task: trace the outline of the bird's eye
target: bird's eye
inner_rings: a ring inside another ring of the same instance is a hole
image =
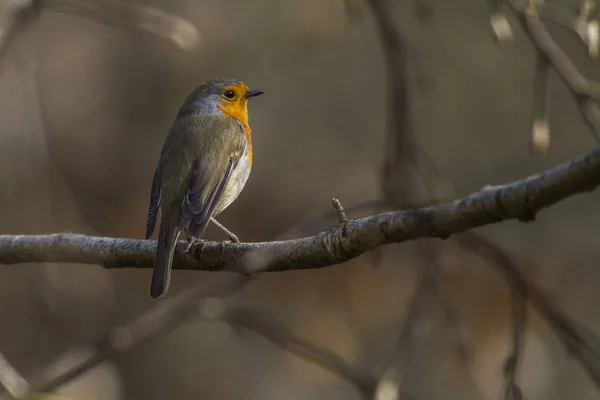
[[[234,91],[230,90],[228,90],[224,92],[223,95],[225,98],[230,100],[234,98],[235,96],[235,95]]]

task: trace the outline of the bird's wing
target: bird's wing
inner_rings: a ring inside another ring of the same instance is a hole
[[[203,139],[203,156],[197,160],[194,164],[187,192],[183,200],[179,225],[180,229],[186,228],[193,220],[193,229],[192,236],[200,236],[205,229],[216,206],[224,191],[231,176],[246,148],[246,144],[242,129],[235,119],[228,117],[213,118],[209,121],[205,120],[202,125],[207,128],[206,135]],[[210,136],[211,140],[207,140]]]
[[[159,168],[157,168],[153,178],[151,192],[149,208],[148,212],[147,221],[146,239],[149,239],[153,234],[158,214],[160,204],[161,196],[161,172]]]

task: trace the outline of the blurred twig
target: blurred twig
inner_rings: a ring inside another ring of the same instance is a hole
[[[50,10],[88,18],[116,28],[148,32],[167,40],[183,50],[191,50],[198,45],[200,38],[199,31],[193,23],[182,17],[170,14],[153,7],[142,5],[134,5],[115,1],[99,0],[7,0],[0,3],[0,59],[4,56],[16,37],[17,37],[35,21],[42,11]]]
[[[550,64],[544,54],[537,54],[534,82],[533,111],[533,121],[530,134],[530,153],[545,153],[549,146],[550,138],[549,113],[549,90],[551,77],[549,75]]]
[[[11,397],[18,399],[22,398],[29,393],[29,384],[7,360],[1,352],[0,354],[0,384],[4,387]]]
[[[327,208],[327,210],[322,212],[312,213],[301,219],[299,223],[281,232],[275,236],[274,240],[280,240],[291,236],[300,234],[304,235],[312,232],[325,222],[338,215],[336,211],[332,212],[330,208]],[[374,200],[369,200],[352,205],[349,207],[344,207],[347,214],[363,214],[366,212],[372,213],[381,211],[388,204],[383,200],[378,199]]]
[[[368,372],[352,366],[334,353],[320,348],[307,340],[297,337],[281,324],[263,312],[245,307],[227,305],[223,303],[219,312],[215,313],[214,318],[223,320],[235,326],[254,331],[280,347],[340,376],[356,387],[365,399],[371,399],[377,382],[374,376]]]
[[[96,350],[93,354],[73,364],[68,368],[52,375],[42,376],[33,382],[32,389],[39,391],[50,392],[79,376],[104,361],[112,358],[136,346],[157,335],[173,329],[187,320],[196,316],[212,320],[222,320],[235,326],[254,331],[279,346],[340,376],[356,387],[365,399],[370,399],[375,390],[376,379],[368,372],[352,366],[334,353],[322,349],[310,342],[294,335],[281,324],[262,312],[250,308],[230,305],[216,298],[231,294],[240,290],[250,279],[247,275],[235,273],[225,273],[217,277],[213,278],[197,287],[160,303],[155,307],[132,321],[107,333],[95,346]],[[252,257],[248,257],[241,262],[246,266],[236,268],[255,269],[268,266],[269,259],[258,260]],[[57,368],[49,368],[51,372]]]
[[[504,390],[504,400],[522,400],[522,392],[516,381],[519,363],[521,361],[524,344],[524,338],[526,326],[527,312],[526,289],[515,285],[512,289],[512,294],[511,298],[513,323],[512,330],[512,338],[510,348],[504,363],[504,375],[505,379]]]
[[[536,46],[540,51],[538,58],[538,69],[534,110],[534,124],[532,128],[531,148],[537,151],[545,150],[549,141],[547,85],[549,81],[547,74],[547,66],[551,63],[568,85],[579,104],[581,112],[596,138],[600,129],[600,113],[594,101],[599,99],[600,85],[586,80],[579,72],[549,35],[535,13],[527,9],[528,4],[522,3],[520,9],[515,1],[510,0],[513,11],[517,11]],[[505,364],[505,398],[521,399],[521,392],[515,381],[520,354],[522,350],[526,312],[526,298],[529,288],[526,283],[514,279],[518,274],[517,267],[509,257],[490,242],[486,242],[489,248],[485,249],[468,247],[477,252],[492,249],[504,257],[502,265],[513,266],[513,275],[505,274],[513,288],[513,317],[514,321],[512,347]],[[404,171],[405,177],[414,159],[410,159],[411,153],[393,146],[388,137],[388,157],[385,162],[386,169],[393,168],[398,176]],[[512,40],[512,33],[505,16],[499,12],[500,0],[491,0],[494,12],[492,21],[496,35],[502,43]],[[397,206],[399,200],[407,201],[390,190],[405,183],[403,195],[410,189],[410,181],[386,180],[384,175],[382,182],[384,189],[384,201],[391,207]],[[587,356],[578,359],[596,381],[599,360],[592,351],[586,351]],[[381,30],[385,33],[387,25],[382,2],[371,0],[370,3]],[[400,75],[398,71],[402,71],[402,60],[403,48],[396,48],[396,65],[387,52],[388,65],[392,70],[390,76]],[[569,340],[573,341],[576,336],[571,330],[574,326],[566,321],[559,325],[555,323],[555,331],[560,336],[565,336],[565,331],[572,334],[562,341],[569,349]],[[540,294],[537,305],[543,309],[547,309],[546,316],[551,324],[557,312]],[[406,110],[394,105],[390,111],[398,118],[405,116]],[[406,138],[406,132],[397,124],[393,138]],[[388,42],[385,34],[381,36],[384,48],[392,52],[394,42]],[[402,98],[405,88],[395,86],[396,98]],[[589,342],[581,341],[579,348],[585,349],[590,346]],[[394,165],[388,161],[389,157],[396,159]],[[470,233],[464,237],[473,239],[474,234]]]
[[[188,253],[184,252],[185,243],[181,242],[175,253],[174,269],[219,270],[228,262],[237,260],[249,253],[266,256],[273,260],[269,271],[317,268],[341,263],[385,244],[398,243],[424,237],[446,238],[452,235],[497,222],[515,219],[527,222],[534,219],[537,212],[575,194],[591,191],[600,185],[600,148],[596,148],[567,162],[546,171],[512,183],[487,189],[474,193],[450,203],[410,210],[384,213],[353,220],[312,237],[273,242],[228,244],[209,242],[200,242]],[[0,263],[9,264],[32,262],[52,262],[98,264],[108,268],[152,268],[156,242],[143,240],[93,237],[82,235],[64,233],[47,235],[0,235]]]
[[[414,162],[414,141],[410,141],[410,130],[406,78],[403,74],[406,64],[403,42],[394,27],[382,1],[378,0],[368,0],[377,22],[386,58],[391,85],[390,117],[392,118],[386,141],[387,150],[382,179],[383,199],[365,203],[369,206],[397,208],[410,199],[412,187],[409,174]],[[472,233],[457,238],[470,249],[487,258],[492,254],[491,260],[500,267],[512,287],[513,295],[513,333],[511,349],[505,363],[505,398],[519,399],[521,392],[516,383],[517,368],[522,350],[527,306],[526,301],[528,293],[532,291],[537,294],[534,303],[551,325],[561,341],[578,359],[596,382],[599,361],[590,342],[594,341],[593,335],[586,341],[575,329],[574,324],[569,321],[538,292],[525,281],[512,258],[496,245]],[[522,4],[522,8],[515,8],[516,1],[509,1],[522,19],[526,28],[539,50],[537,82],[535,90],[534,120],[531,145],[534,150],[545,150],[549,140],[547,93],[548,78],[547,73],[548,65],[553,65],[565,81],[578,101],[582,114],[597,138],[600,125],[597,108],[593,101],[600,99],[600,86],[585,79],[555,43],[534,13],[526,10],[527,4]],[[491,0],[494,30],[501,43],[512,41],[512,31],[505,16],[500,11],[499,6],[504,0]],[[396,398],[395,390],[400,383],[397,378],[392,385],[380,385],[381,389],[395,389],[378,391],[386,398]],[[401,352],[410,350],[411,346],[406,343]]]
[[[443,251],[434,243],[430,241],[423,241],[418,248],[420,252],[423,263],[423,268],[434,295],[447,321],[451,326],[456,336],[456,344],[457,354],[460,360],[465,361],[472,355],[472,350],[469,345],[468,340],[468,333],[465,327],[465,322],[461,319],[460,314],[454,300],[444,295],[443,281],[444,277],[443,268],[441,264],[441,259],[444,255]]]
[[[412,166],[416,164],[409,86],[408,57],[408,48],[403,38],[393,22],[391,15],[386,8],[386,0],[365,0],[368,5],[375,20],[380,43],[383,51],[386,68],[388,88],[387,115],[388,120],[385,143],[385,153],[380,178],[380,187],[382,199],[399,208],[414,206],[414,187]],[[372,253],[374,266],[378,267],[383,257],[384,248],[378,248]]]
[[[49,9],[94,20],[111,26],[123,29],[141,30],[155,35],[167,40],[183,50],[191,50],[197,45],[200,39],[199,31],[193,23],[182,17],[170,14],[151,6],[133,4],[120,1],[98,0],[46,0]]]
[[[470,232],[454,237],[459,243],[495,266],[508,282],[516,295],[528,300],[550,326],[559,340],[566,349],[583,367],[594,382],[596,386],[600,391],[600,342],[596,336],[588,332],[577,323],[560,311],[544,293],[538,289],[536,284],[525,277],[516,261],[519,257],[513,255],[493,242],[480,235]],[[517,325],[522,328],[525,318],[524,309],[513,309],[515,319],[519,319]],[[523,346],[522,337],[517,339],[513,338],[513,352],[517,345]],[[524,303],[520,304],[513,304],[514,307],[525,307]],[[533,262],[526,263],[533,266]]]
[[[423,24],[429,23],[433,20],[435,15],[435,11],[433,3],[429,0],[412,0],[412,7],[415,13],[415,17]]]
[[[401,35],[394,25],[391,15],[386,9],[385,0],[366,0],[377,23],[376,24],[386,63],[389,89],[388,113],[389,123],[386,138],[386,154],[383,164],[381,180],[384,199],[388,202],[394,203],[400,206],[407,206],[413,198],[412,194],[412,176],[410,167],[415,164],[415,150],[413,144],[413,127],[409,89],[407,48]]]
[[[590,81],[583,76],[554,40],[536,13],[527,11],[528,2],[517,0],[503,0],[509,7],[517,17],[525,31],[539,52],[546,57],[556,71],[566,84],[578,104],[581,113],[593,136],[598,143],[600,143],[600,110],[594,102],[600,100],[600,84],[595,82]]]
[[[415,207],[422,201],[419,197],[418,180],[426,181],[428,177],[417,161],[417,152],[421,150],[433,171],[439,175],[439,170],[424,151],[417,145],[414,128],[409,73],[409,49],[401,33],[393,22],[385,0],[366,0],[369,5],[377,23],[380,41],[384,52],[390,89],[388,105],[388,123],[385,146],[386,150],[380,182],[383,201],[389,206],[396,208]],[[437,277],[439,273],[435,256],[438,252],[437,247],[424,243],[419,243],[418,248],[425,263],[430,261],[431,265],[424,274],[425,278],[409,307],[409,319],[401,335],[401,339],[395,354],[395,359],[384,374],[379,387],[378,398],[395,399],[397,395],[408,353],[413,350],[409,332],[414,328],[425,306],[427,296],[430,290],[438,295],[438,300],[443,301]],[[459,338],[461,331],[455,311],[449,303],[443,306],[449,320],[455,325]],[[375,265],[378,265],[382,257],[381,248],[375,254]],[[459,352],[464,354],[465,346],[459,346]],[[419,2],[421,6],[432,6],[424,2]],[[419,172],[418,178],[414,174],[415,170]]]
[[[423,273],[419,284],[413,295],[408,307],[408,312],[395,349],[392,354],[392,360],[382,375],[378,383],[375,395],[375,400],[396,400],[400,398],[402,380],[407,365],[415,349],[416,345],[415,341],[419,335],[419,328],[428,306],[431,295],[434,293],[434,283],[431,276],[427,273]]]
[[[492,28],[494,35],[496,39],[500,45],[504,45],[512,43],[513,39],[513,33],[510,25],[505,14],[501,8],[502,0],[488,0],[490,11],[490,24]]]
[[[171,329],[190,318],[198,314],[200,305],[208,298],[228,295],[241,289],[250,280],[247,275],[236,273],[224,273],[207,281],[196,287],[179,295],[166,299],[149,311],[137,318],[121,326],[111,330],[94,346],[96,350],[91,354],[73,364],[68,368],[61,371],[57,368],[48,368],[48,371],[58,371],[48,375],[44,375],[32,381],[31,390],[38,392],[50,392],[72,380],[106,360],[110,359],[155,336]]]
[[[386,64],[388,83],[388,123],[385,144],[385,154],[380,181],[382,203],[394,208],[416,207],[421,200],[418,195],[417,180],[413,172],[418,171],[422,180],[427,179],[417,161],[418,146],[415,139],[409,75],[409,49],[399,29],[395,26],[385,0],[366,0],[375,19]],[[417,326],[426,309],[430,294],[434,292],[441,296],[436,280],[437,268],[432,268],[422,274],[423,278],[408,308],[408,314],[392,361],[380,379],[376,395],[376,399],[397,399],[407,361],[414,350],[414,337]],[[424,260],[435,261],[432,257],[436,254],[436,248],[425,243],[419,243],[419,248]],[[457,322],[455,313],[450,304],[445,304],[444,310],[448,312],[449,319],[453,322]],[[380,265],[383,249],[379,248],[374,253],[374,265]],[[428,8],[430,4],[423,2],[414,2],[415,7]],[[434,163],[430,162],[437,173]],[[432,161],[427,156],[426,161]]]
[[[484,190],[451,203],[401,212],[391,212],[346,222],[341,204],[337,209],[342,225],[313,237],[279,242],[223,245],[207,242],[196,246],[191,254],[184,254],[179,248],[174,268],[220,270],[234,262],[236,271],[252,272],[315,268],[340,263],[381,245],[425,237],[444,237],[476,227],[509,219],[532,220],[536,212],[574,194],[594,189],[600,182],[600,150],[596,149],[551,170],[510,184]],[[34,380],[33,388],[44,391],[52,390],[96,365],[201,312],[205,316],[215,311],[213,300],[207,298],[231,293],[242,288],[249,279],[247,275],[228,273],[216,277],[195,289],[162,302],[152,310],[133,321],[109,332],[98,344],[95,354],[59,374]],[[389,145],[382,177],[385,203],[396,207],[414,203],[409,168],[415,160],[406,76],[406,62],[404,45],[381,0],[368,0],[380,28],[391,85]],[[152,266],[155,244],[150,241],[90,237],[81,235],[57,234],[37,236],[0,236],[0,263],[57,261],[98,264],[111,268]],[[598,351],[583,334],[522,276],[512,259],[481,238],[475,245],[470,241],[469,248],[494,255],[500,270],[514,287],[514,325],[513,346],[506,364],[507,393],[518,393],[514,379],[522,345],[525,316],[525,298],[529,299],[548,321],[562,342],[583,365],[596,383],[600,382]],[[372,395],[375,382],[373,377],[350,366],[334,354],[319,349],[312,344],[296,337],[278,323],[255,311],[226,306],[222,318],[230,323],[256,331],[280,346],[329,369],[356,385],[364,396]],[[599,99],[600,89],[583,78],[552,40],[535,16],[516,8],[533,40],[571,88],[589,125],[598,132],[599,114],[593,99]],[[415,295],[400,340],[397,357],[388,374],[398,382],[405,365],[417,319],[422,313],[429,287],[426,279]],[[142,14],[133,12],[123,19],[107,17],[108,23],[144,29],[173,40],[173,30],[166,29],[161,18],[153,15],[143,23],[128,24]],[[77,4],[75,9],[84,14],[95,8],[92,4],[72,0],[60,0],[65,4]],[[250,266],[243,262],[248,257],[262,257],[270,261]]]
[[[580,40],[587,48],[589,57],[593,59],[598,57],[599,22],[595,14],[596,0],[581,0],[578,12],[575,14],[573,11],[557,2],[547,4],[539,15],[541,20],[563,27],[575,33]]]
[[[3,1],[0,5],[0,59],[3,58],[14,41],[20,34],[30,27],[39,15],[42,8],[42,2],[38,0],[23,0],[19,1]]]

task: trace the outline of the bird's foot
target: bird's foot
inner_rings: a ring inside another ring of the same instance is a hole
[[[219,242],[219,246],[222,248],[232,243],[237,243],[236,241],[229,239],[225,240],[223,240]]]
[[[203,239],[195,238],[189,235],[185,235],[187,236],[188,245],[185,251],[186,253],[190,251],[193,246],[198,243],[204,241]]]
[[[238,237],[234,234],[230,232],[229,235],[230,239],[228,240],[222,241],[225,243],[240,243],[240,241]]]
[[[211,221],[225,233],[231,239],[228,241],[223,241],[223,243],[234,242],[234,243],[238,243],[240,242],[239,238],[224,226],[220,223],[213,217],[211,217]]]

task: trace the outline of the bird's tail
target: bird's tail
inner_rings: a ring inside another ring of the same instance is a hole
[[[173,257],[177,241],[181,231],[177,228],[173,228],[167,224],[161,224],[157,245],[155,261],[152,278],[149,289],[150,296],[155,299],[156,299],[165,295],[169,287],[172,264]]]

